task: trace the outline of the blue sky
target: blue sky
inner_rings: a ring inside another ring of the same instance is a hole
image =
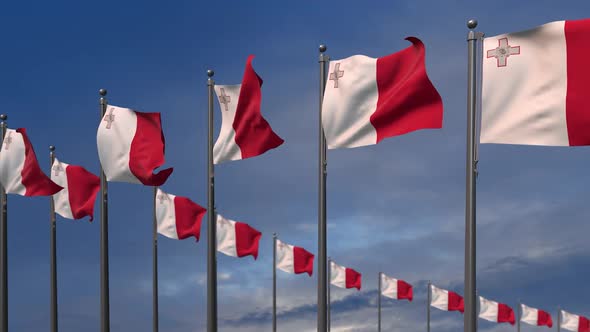
[[[466,20],[477,17],[479,29],[490,36],[525,29],[555,20],[584,18],[590,10],[589,1],[416,1],[363,2],[359,1],[230,1],[105,1],[95,2],[67,1],[24,1],[4,3],[0,15],[3,49],[0,55],[2,113],[7,113],[10,128],[26,127],[43,168],[48,169],[48,145],[55,145],[59,160],[83,166],[97,174],[96,129],[99,121],[98,88],[107,88],[109,103],[148,112],[161,112],[167,144],[166,163],[176,169],[162,190],[206,204],[206,69],[214,69],[217,84],[239,84],[247,55],[255,53],[254,68],[264,80],[262,112],[286,144],[260,157],[223,164],[216,168],[217,210],[226,217],[250,223],[263,233],[259,259],[236,259],[219,254],[219,331],[270,331],[272,232],[278,232],[282,240],[317,252],[317,166],[318,44],[325,43],[333,60],[360,53],[377,58],[409,46],[405,36],[418,36],[426,45],[428,74],[444,99],[444,129],[417,132],[387,140],[376,146],[328,152],[328,192],[329,254],[339,263],[363,272],[363,291],[333,289],[332,331],[375,331],[377,271],[408,281],[416,286],[413,303],[384,301],[383,328],[423,332],[426,307],[425,286],[428,281],[463,294],[466,64]],[[487,145],[480,148],[478,191],[478,290],[482,296],[515,306],[518,301],[554,312],[558,305],[574,313],[590,315],[590,289],[584,285],[590,268],[588,184],[589,148],[557,148]],[[151,330],[151,188],[113,182],[110,186],[111,331]],[[9,196],[9,303],[10,331],[42,331],[49,326],[49,199]],[[99,222],[68,221],[58,217],[59,327],[60,331],[99,331]],[[201,242],[170,240],[160,236],[160,331],[204,331],[206,322],[206,226]],[[314,331],[317,278],[278,272],[279,330],[284,331]],[[433,331],[456,331],[462,328],[462,315],[433,310]],[[510,326],[478,321],[481,331],[510,331]]]

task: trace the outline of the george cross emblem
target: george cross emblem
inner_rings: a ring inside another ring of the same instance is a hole
[[[5,150],[8,150],[9,148],[9,146],[12,142],[12,136],[11,138],[12,131],[9,131],[7,136],[4,138]]]
[[[497,59],[497,67],[503,67],[507,66],[507,58],[513,55],[520,55],[520,46],[512,46],[508,44],[508,38],[502,38],[498,40],[499,45],[496,49],[487,50],[487,58],[492,58],[492,57]]]
[[[231,97],[225,94],[225,92],[224,88],[222,88],[220,89],[221,95],[219,98],[219,102],[224,105],[225,111],[228,111],[228,106],[231,100]]]
[[[59,164],[55,166],[51,169],[56,173],[54,173],[56,177],[59,176],[59,173],[64,170],[61,166],[60,164]]]
[[[160,204],[163,204],[165,200],[166,201],[168,199],[166,195],[160,195],[156,198],[160,200]]]
[[[330,75],[329,80],[333,80],[334,82],[334,88],[338,88],[338,86],[339,78],[343,77],[344,73],[344,71],[339,71],[340,63],[336,63],[334,68],[334,72],[330,73]]]
[[[111,129],[111,126],[112,124],[115,120],[115,116],[113,113],[114,108],[112,106],[109,110],[109,113],[105,115],[105,117],[103,121],[107,122],[106,130],[107,129]]]

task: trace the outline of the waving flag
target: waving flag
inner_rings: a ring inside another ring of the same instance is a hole
[[[432,296],[430,305],[441,310],[448,311],[460,311],[462,314],[464,310],[464,302],[463,297],[454,292],[439,288],[431,284],[431,296]]]
[[[357,288],[357,290],[361,290],[361,274],[353,269],[341,266],[337,264],[330,260],[330,283],[335,286],[342,288]]]
[[[201,225],[202,219],[207,210],[194,202],[187,198],[166,193],[158,188],[156,193],[155,202],[156,210],[157,232],[169,238],[183,240],[193,235],[198,242],[200,235]]]
[[[280,269],[286,272],[295,274],[306,273],[311,277],[313,270],[314,255],[302,248],[287,244],[277,239],[276,249],[277,257],[276,268]]]
[[[551,315],[548,312],[521,304],[521,316],[520,321],[531,325],[540,326],[546,326],[550,328],[553,326]]]
[[[586,317],[578,315],[572,314],[566,311],[560,310],[561,318],[561,322],[560,327],[567,330],[577,332],[590,332],[590,320]]]
[[[480,310],[479,317],[486,320],[499,323],[507,322],[514,326],[515,323],[515,317],[513,309],[506,304],[500,303],[494,301],[488,300],[480,296],[479,298],[480,302]]]
[[[51,170],[51,180],[65,188],[53,195],[53,199],[55,208],[55,212],[65,218],[72,219],[80,219],[86,216],[90,217],[89,221],[93,221],[95,199],[100,188],[100,178],[89,172],[83,167],[72,165],[62,162],[55,158]]]
[[[399,299],[397,300],[406,299],[411,302],[413,298],[413,289],[411,285],[406,282],[402,280],[389,277],[382,273],[381,276],[381,291],[382,295],[394,299]]]
[[[216,230],[217,242],[217,250],[227,255],[235,257],[242,257],[250,255],[257,259],[259,246],[259,241],[261,237],[261,233],[257,230],[245,223],[233,221],[225,218],[219,214],[217,214],[217,226]]]

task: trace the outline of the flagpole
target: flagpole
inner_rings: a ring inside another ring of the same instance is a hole
[[[330,331],[331,323],[331,301],[330,297],[331,279],[331,260],[329,256],[327,259],[329,267],[328,266],[327,273],[327,278],[328,282],[327,289],[327,321],[326,319],[327,325],[327,331],[329,332]]]
[[[50,283],[51,287],[50,294],[50,332],[58,332],[58,317],[57,310],[58,306],[57,299],[57,274],[56,251],[56,220],[54,199],[52,195],[50,198]],[[55,159],[55,146],[49,146],[50,154],[50,166],[49,170],[50,176]]]
[[[518,303],[517,316],[517,332],[520,332],[521,330],[520,322],[522,315],[521,305],[521,301],[519,299]]]
[[[430,332],[430,326],[431,314],[430,310],[431,304],[431,282],[429,279],[428,283],[427,296],[427,332]]]
[[[378,281],[378,332],[381,332],[381,297],[382,281],[381,283],[382,276],[382,272],[379,272],[378,275],[379,280]]]
[[[153,331],[158,332],[159,328],[159,318],[158,295],[158,241],[156,207],[157,189],[159,188],[154,186],[153,189]]]
[[[0,308],[0,322],[1,332],[8,332],[8,298],[7,277],[8,279],[7,266],[7,196],[4,187],[0,184],[0,202],[2,210],[0,214],[0,289],[1,293]],[[3,142],[6,133],[7,125],[6,126],[7,115],[1,113],[0,118],[0,134]]]
[[[473,30],[477,27],[477,21],[472,19],[468,21],[467,26],[470,30],[468,34],[468,78],[467,101],[467,147],[466,170],[466,196],[465,229],[465,288],[464,292],[465,298],[464,328],[464,332],[477,332],[476,289],[476,182],[475,139],[476,89],[476,43],[477,39],[476,34]]]
[[[214,74],[214,70],[207,70],[208,79],[207,83],[208,91],[208,167],[207,176],[208,188],[207,197],[208,203],[207,207],[208,211],[208,235],[207,278],[207,332],[217,332],[217,276],[216,253],[216,230],[214,190],[214,172],[213,149],[213,136],[214,86],[215,84],[212,78]]]
[[[557,332],[560,332],[561,318],[561,310],[559,306],[558,305],[557,318]]]
[[[277,238],[277,234],[273,232],[273,312],[272,316],[273,332],[276,332],[277,328],[276,315],[276,254]]]
[[[327,276],[327,266],[326,262],[327,254],[327,238],[326,205],[326,178],[327,174],[326,165],[326,144],[325,137],[322,126],[322,103],[324,94],[326,78],[326,63],[329,62],[329,57],[323,53],[328,49],[325,45],[320,45],[319,50],[320,54],[319,59],[320,68],[319,85],[319,176],[318,233],[318,299],[317,301],[318,305],[317,332],[326,332],[329,328],[328,311],[327,307],[329,302],[328,297],[329,288]]]
[[[100,210],[101,216],[100,239],[100,277],[101,299],[101,332],[109,332],[110,330],[109,292],[109,270],[108,247],[108,190],[106,177],[103,170],[102,165],[100,165],[100,183],[101,205]],[[107,93],[107,89],[99,89],[100,99],[100,121],[102,121],[107,107],[107,101],[105,97]]]

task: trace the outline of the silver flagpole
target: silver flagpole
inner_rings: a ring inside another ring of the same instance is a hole
[[[8,280],[7,265],[7,196],[4,187],[0,185],[1,188],[0,193],[0,202],[2,210],[0,214],[0,289],[1,293],[0,308],[0,322],[1,332],[8,332],[8,297],[7,278]],[[6,124],[7,115],[3,114],[0,117],[0,134],[3,143],[6,132],[7,126]]]
[[[430,321],[431,319],[430,314],[431,316],[430,310],[432,298],[431,300],[431,282],[429,279],[428,283],[427,288],[428,286],[427,293],[427,332],[430,332]]]
[[[518,303],[517,316],[517,332],[520,332],[521,329],[520,322],[522,315],[521,301],[519,299]]]
[[[56,220],[54,200],[53,195],[50,198],[50,287],[50,329],[51,332],[58,332],[58,317],[57,310],[58,306],[57,299],[57,283],[56,248]],[[50,176],[53,169],[53,165],[55,158],[55,146],[49,146],[50,154],[50,169],[49,167]]]
[[[381,294],[382,284],[381,280],[382,276],[382,272],[379,272],[378,275],[378,332],[381,332]]]
[[[207,332],[217,332],[217,276],[216,253],[216,218],[214,194],[214,172],[213,149],[213,136],[214,86],[215,84],[212,78],[214,74],[214,70],[207,70],[208,79],[207,83],[208,91],[208,169],[207,174],[208,190],[207,195],[208,203],[207,207],[208,211],[208,234],[207,278]]]
[[[559,306],[558,305],[557,318],[557,332],[560,332],[561,326],[560,327],[561,323],[561,310]]]
[[[327,259],[328,265],[327,272],[327,278],[328,282],[327,287],[327,330],[329,332],[331,327],[331,301],[330,297],[331,279],[331,260],[329,256]]]
[[[276,315],[276,254],[277,238],[277,234],[273,232],[273,311],[272,318],[273,332],[276,332],[277,328]]]
[[[467,147],[466,170],[466,191],[465,234],[465,288],[464,293],[465,297],[464,332],[477,332],[476,291],[476,166],[475,155],[476,105],[476,70],[477,58],[476,47],[477,35],[473,30],[477,25],[477,21],[472,19],[468,21],[467,26],[470,30],[468,34],[468,78],[467,101]]]
[[[326,262],[327,254],[327,237],[326,204],[326,178],[327,174],[326,165],[326,143],[322,125],[322,105],[325,87],[326,77],[326,65],[329,61],[329,57],[323,53],[328,49],[325,45],[319,45],[319,51],[320,53],[319,60],[320,67],[319,86],[319,174],[318,235],[318,307],[317,332],[326,332],[329,328],[328,309],[327,307],[329,302],[327,298],[329,289],[327,274],[327,266]]]
[[[101,307],[101,332],[110,332],[109,285],[109,270],[108,247],[108,190],[106,177],[101,164],[100,168],[101,208],[100,207],[101,217],[100,240],[100,269]],[[100,121],[102,121],[107,108],[107,101],[105,97],[108,91],[104,89],[99,89],[100,99]]]
[[[158,294],[158,241],[157,224],[156,209],[157,191],[158,187],[153,187],[153,331],[158,332],[159,328],[159,317]]]

